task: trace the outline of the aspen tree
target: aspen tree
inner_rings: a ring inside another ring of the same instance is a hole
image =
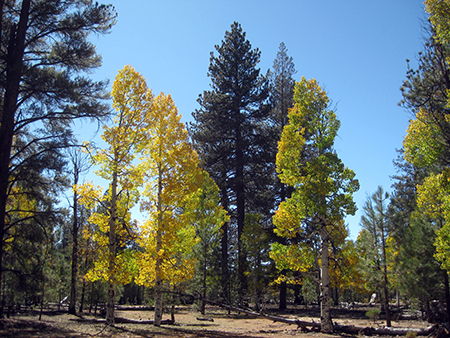
[[[105,126],[102,138],[107,144],[108,148],[95,150],[93,154],[94,163],[101,168],[95,173],[102,178],[110,182],[105,194],[101,187],[95,187],[91,182],[74,187],[80,197],[80,203],[84,204],[88,209],[94,210],[88,221],[96,226],[98,231],[91,235],[93,239],[101,244],[100,260],[95,262],[95,267],[88,274],[89,279],[93,280],[102,279],[108,282],[108,293],[106,319],[108,323],[114,323],[114,308],[115,286],[119,283],[131,282],[132,272],[132,255],[125,247],[125,242],[132,239],[137,224],[131,218],[130,210],[138,201],[139,193],[138,189],[142,184],[142,175],[141,166],[134,163],[137,153],[145,139],[145,132],[148,128],[148,118],[152,109],[153,93],[148,89],[144,78],[130,66],[125,66],[118,74],[114,82],[112,94],[114,107],[116,114],[111,127]]]
[[[298,234],[304,235],[308,232],[316,233],[320,238],[321,284],[321,332],[333,332],[333,326],[331,318],[329,298],[330,281],[329,270],[329,256],[330,240],[334,229],[340,226],[345,215],[355,213],[356,207],[351,195],[360,188],[353,171],[345,167],[333,148],[334,141],[341,122],[337,120],[336,113],[329,108],[329,99],[315,79],[309,80],[303,79],[296,84],[294,91],[294,107],[289,110],[289,124],[284,127],[279,144],[276,162],[278,172],[281,182],[293,187],[292,195],[280,204],[274,216],[275,233],[283,237],[292,238]],[[272,255],[274,259],[283,255],[276,251],[281,248],[297,259],[299,267],[307,270],[311,255],[310,249],[303,243],[293,244],[286,247],[278,243]]]
[[[141,210],[149,215],[143,225],[142,233],[138,242],[144,250],[138,254],[139,273],[135,283],[146,286],[154,286],[155,294],[155,314],[154,325],[161,325],[163,305],[162,300],[162,295],[164,284],[177,285],[193,276],[195,264],[195,260],[192,256],[192,249],[199,241],[196,232],[195,222],[192,218],[192,211],[199,206],[194,202],[208,178],[199,166],[199,157],[189,141],[187,130],[182,122],[171,96],[161,93],[154,101],[154,108],[151,115],[152,125],[146,136],[146,145],[141,149],[142,153],[141,161],[144,169],[144,189]],[[219,226],[223,224],[226,219],[223,215],[218,218]],[[209,212],[214,213],[215,209],[219,208],[217,204],[209,207]]]

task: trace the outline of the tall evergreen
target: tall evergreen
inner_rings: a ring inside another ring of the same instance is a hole
[[[292,57],[288,56],[287,52],[288,50],[283,41],[281,42],[277,54],[276,58],[273,62],[272,70],[270,71],[268,76],[270,83],[270,101],[272,106],[271,115],[272,122],[274,125],[276,132],[281,136],[282,129],[288,122],[288,109],[293,106],[293,100],[295,81],[293,77],[297,72]],[[276,140],[278,141],[280,137]]]
[[[448,41],[436,38],[433,26],[430,30],[430,36],[424,47],[424,51],[419,54],[418,69],[408,68],[407,77],[401,88],[403,96],[401,104],[412,112],[416,118],[411,120],[403,143],[405,150],[404,158],[410,162],[415,170],[423,176],[414,179],[416,185],[414,189],[419,185],[423,187],[427,180],[422,180],[426,176],[431,175],[435,172],[446,172],[450,163],[450,124],[447,117],[450,112],[448,104],[448,92],[450,88],[450,70],[448,66],[449,47]],[[402,239],[403,241],[410,235],[412,240],[419,239],[430,230],[425,228],[425,224],[439,232],[445,224],[440,217],[433,219],[421,217],[416,213],[410,220],[410,227],[405,228],[406,232]],[[450,315],[450,291],[447,273],[442,273],[441,278],[441,284],[445,294],[448,315]],[[438,242],[439,235],[433,247],[425,249],[426,245],[432,246],[430,241],[423,240],[415,244],[422,246],[422,250],[428,253],[435,252],[435,247]],[[426,304],[427,300],[422,298],[422,302]],[[438,200],[438,196],[433,196],[434,200]],[[426,210],[420,210],[421,213],[426,213]],[[419,258],[425,258],[425,254]]]
[[[297,72],[294,65],[293,58],[288,56],[287,52],[288,50],[282,41],[279,46],[279,50],[273,63],[272,70],[269,71],[268,78],[270,82],[270,102],[272,107],[270,116],[271,122],[271,132],[273,135],[271,138],[272,142],[270,147],[272,159],[271,165],[275,165],[276,154],[278,150],[278,141],[280,140],[283,127],[288,124],[288,109],[293,106],[293,99],[295,83],[293,76]],[[290,196],[292,189],[282,183],[276,175],[275,167],[273,168],[274,182],[274,198],[276,206]],[[280,283],[280,294],[279,309],[286,309],[287,303],[287,289],[286,280]],[[278,237],[275,239],[283,244],[287,244],[285,238]],[[298,284],[295,289],[299,289]]]
[[[222,206],[231,214],[231,220],[223,226],[223,236],[221,241],[222,253],[222,284],[224,297],[229,299],[229,254],[231,233],[233,229],[237,243],[239,290],[239,295],[242,299],[245,284],[245,258],[241,242],[241,236],[244,228],[245,214],[257,197],[261,197],[258,190],[261,186],[258,178],[265,176],[257,174],[265,170],[264,161],[265,156],[264,145],[267,140],[264,130],[264,122],[267,118],[268,111],[266,103],[268,95],[267,81],[260,73],[260,69],[256,67],[260,60],[260,50],[253,49],[239,23],[234,22],[226,33],[221,45],[215,45],[216,53],[211,53],[208,75],[211,79],[212,89],[201,94],[198,100],[200,107],[193,114],[194,121],[190,126],[192,137],[201,157],[202,164],[219,186]]]
[[[440,222],[435,222],[418,209],[416,201],[417,195],[416,186],[420,185],[431,172],[431,168],[419,168],[403,159],[403,150],[399,150],[399,158],[393,162],[398,172],[394,177],[393,190],[389,207],[389,225],[397,250],[394,267],[399,291],[409,299],[418,300],[418,304],[426,314],[429,321],[433,319],[430,303],[433,299],[443,299],[445,292],[445,272],[441,269],[440,264],[434,256],[436,251],[434,245],[436,238],[436,231],[440,226]]]
[[[9,192],[14,190],[17,172],[38,161],[40,156],[46,153],[57,153],[59,149],[68,145],[70,137],[70,125],[73,119],[82,117],[97,118],[107,115],[109,108],[101,101],[106,98],[104,83],[91,81],[85,74],[101,64],[101,60],[89,38],[89,33],[106,34],[115,22],[115,12],[113,7],[84,0],[58,1],[0,1],[0,57],[2,61],[0,65],[0,211],[0,239],[7,237],[7,229],[11,227],[8,211]],[[29,133],[24,144],[13,144],[16,137],[24,133]],[[0,240],[0,285],[1,279],[3,246],[4,242]],[[20,155],[25,154],[30,147],[36,147],[37,152],[25,158]]]
[[[387,247],[386,241],[389,235],[388,224],[388,217],[387,213],[388,207],[389,194],[384,192],[383,188],[379,186],[375,193],[367,199],[363,207],[364,214],[361,218],[361,223],[362,230],[358,239],[363,252],[369,253],[363,259],[364,263],[368,269],[367,278],[373,282],[375,288],[379,290],[383,300],[383,306],[386,312],[386,326],[391,327],[391,322],[389,304],[387,261],[386,247]]]

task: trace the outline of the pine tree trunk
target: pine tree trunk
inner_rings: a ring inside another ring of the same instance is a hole
[[[222,226],[221,231],[222,229],[221,246],[221,277],[222,295],[225,301],[230,303],[230,296],[228,290],[229,281],[228,258],[229,260],[228,251],[228,222],[225,222]],[[221,190],[221,203],[223,208],[228,212],[229,212],[228,206],[229,207],[227,191],[226,187],[226,183],[223,183]],[[223,180],[226,181],[226,174],[224,171],[223,176],[224,174]]]
[[[326,333],[333,333],[333,325],[331,317],[330,296],[330,292],[329,261],[329,238],[327,230],[326,225],[322,225],[320,230],[321,244],[321,298],[321,332]]]
[[[6,73],[4,95],[2,99],[3,104],[1,108],[0,121],[0,285],[2,285],[2,272],[3,245],[3,241],[5,234],[6,209],[8,194],[9,177],[11,150],[14,132],[14,123],[22,71],[23,57],[25,46],[26,33],[28,25],[30,6],[31,0],[23,0],[19,22],[16,29],[12,29],[6,57],[4,61],[6,64]],[[3,318],[3,306],[1,302],[0,307],[0,318]],[[3,37],[4,32],[0,30],[0,37]],[[3,10],[3,0],[1,3],[1,10]],[[0,20],[3,20],[3,11],[1,16]]]
[[[236,168],[235,185],[237,217],[238,264],[238,278],[239,282],[238,291],[239,303],[242,304],[246,289],[247,289],[245,273],[245,256],[241,239],[244,227],[245,217],[245,199],[244,176],[244,166],[242,138],[240,127],[240,122],[238,119],[236,126],[236,147],[235,151],[236,157]],[[239,110],[235,113],[239,116],[240,114]]]
[[[450,291],[448,274],[447,270],[445,270],[443,271],[444,275],[444,287],[446,302],[447,317],[450,318]]]

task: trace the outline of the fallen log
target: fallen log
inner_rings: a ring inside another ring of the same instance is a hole
[[[205,321],[214,322],[214,319],[213,318],[205,317],[197,317],[196,319],[199,321]]]
[[[356,334],[375,335],[390,335],[394,336],[401,335],[405,335],[409,332],[413,332],[420,336],[427,336],[437,330],[437,325],[431,326],[424,329],[410,328],[380,327],[381,328],[348,325],[342,325],[334,322],[333,327],[334,331],[338,333]],[[207,302],[233,311],[240,312],[255,316],[266,318],[278,322],[282,322],[300,327],[304,331],[310,331],[309,327],[320,330],[321,326],[321,322],[312,322],[295,319],[273,316],[244,309],[228,305],[206,300]]]
[[[120,317],[115,317],[115,323],[117,324],[121,323],[136,324],[143,324],[152,325],[154,324],[154,320],[138,320]],[[74,319],[70,319],[70,320],[80,322],[102,323],[106,323],[106,319],[85,318],[78,318]],[[161,324],[168,324],[166,325],[174,324],[174,320],[167,319],[161,321]]]
[[[124,311],[154,311],[154,306],[134,306],[122,305],[118,305],[115,307],[117,310]]]
[[[312,321],[313,322],[306,321],[302,321],[298,319],[292,319],[288,318],[269,315],[263,313],[259,313],[252,311],[244,309],[229,305],[217,303],[215,302],[206,300],[208,303],[220,306],[233,311],[245,313],[254,316],[263,317],[271,320],[275,322],[282,322],[293,325],[297,325],[297,326],[307,330],[305,327],[310,326],[313,328],[319,328],[321,327],[320,323]]]
[[[419,336],[428,336],[436,330],[436,326],[430,326],[424,329],[410,328],[386,327],[378,327],[380,328],[372,327],[368,327],[349,325],[342,325],[335,323],[333,326],[335,332],[350,334],[378,335],[390,335],[394,336],[401,335],[399,336],[405,335],[409,332],[413,332]]]

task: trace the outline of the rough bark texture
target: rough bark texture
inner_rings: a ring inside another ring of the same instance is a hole
[[[6,62],[6,79],[3,100],[3,109],[0,115],[0,285],[2,285],[2,273],[3,241],[6,224],[6,209],[8,193],[10,156],[14,132],[14,123],[17,107],[17,102],[19,94],[19,88],[22,74],[23,58],[25,46],[26,31],[28,27],[29,12],[31,0],[23,0],[22,3],[20,18],[15,30],[12,30],[5,62]],[[0,317],[3,316],[2,302],[0,302]],[[0,22],[3,18],[3,12],[1,13]],[[0,8],[3,10],[3,1]],[[0,31],[0,37],[3,32]]]

